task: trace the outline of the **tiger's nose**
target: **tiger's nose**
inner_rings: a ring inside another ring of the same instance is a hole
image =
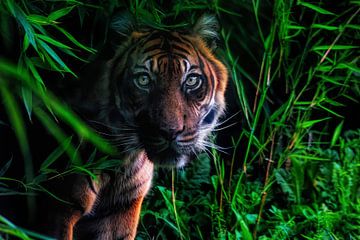
[[[177,136],[184,132],[185,128],[186,127],[182,125],[180,126],[181,125],[174,127],[160,127],[160,134],[166,139],[170,141],[171,141],[175,140]]]

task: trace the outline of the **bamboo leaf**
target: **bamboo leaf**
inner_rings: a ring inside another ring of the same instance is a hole
[[[345,63],[340,63],[333,68],[335,69],[347,69],[356,73],[360,73],[360,68],[353,64]]]
[[[69,33],[64,29],[58,26],[54,25],[54,27],[62,33],[73,43],[80,48],[85,50],[91,53],[95,53],[96,51],[94,49],[87,47],[86,46],[82,44],[78,41]]]
[[[336,128],[333,135],[330,146],[333,147],[335,145],[339,138],[341,133],[344,121],[342,121]]]
[[[359,48],[359,46],[343,45],[332,45],[334,46],[326,45],[319,45],[321,46],[316,46],[311,49],[312,51],[327,50],[331,48],[331,50],[341,50],[354,49]]]
[[[301,128],[307,128],[311,127],[315,124],[331,119],[330,117],[326,117],[328,118],[324,118],[315,120],[305,121],[300,123],[299,126]]]
[[[41,34],[36,34],[36,38],[37,37],[51,44],[60,48],[67,49],[72,49],[72,48],[52,38],[48,36]]]
[[[29,23],[26,18],[26,16],[25,14],[18,5],[17,5],[11,0],[7,0],[9,7],[11,4],[11,11],[13,15],[20,24],[24,30],[28,38],[29,42],[34,48],[36,51],[37,49],[37,45],[35,39],[35,33],[33,28]]]
[[[313,10],[321,14],[328,15],[335,15],[335,14],[316,5],[310,3],[299,1],[298,0],[298,5],[301,5],[308,8]]]
[[[34,24],[45,25],[49,25],[50,23],[47,17],[41,15],[33,14],[29,14],[31,15],[27,15],[26,18],[28,21]]]
[[[28,48],[30,44],[29,41],[27,34],[25,33],[23,41],[23,45],[22,52],[24,53]]]
[[[329,25],[319,24],[313,24],[312,23],[311,28],[323,29],[325,30],[334,31],[339,30],[339,27]]]
[[[87,174],[93,179],[97,179],[97,175],[96,175],[89,170],[81,166],[74,166],[74,169],[79,170],[81,172],[83,172]]]
[[[22,97],[24,105],[25,105],[26,111],[30,120],[32,119],[32,110],[33,104],[32,91],[25,87],[22,87],[21,90]]]
[[[44,92],[39,90],[36,86],[33,85],[30,76],[25,72],[18,72],[17,68],[7,62],[0,59],[0,72],[6,74],[23,83],[28,85],[36,96],[40,98],[44,102],[49,104],[56,115],[72,127],[77,134],[86,140],[92,143],[100,150],[107,153],[112,154],[116,152],[115,148],[111,145],[103,138],[99,136],[94,132],[76,115],[66,106],[64,105],[58,100],[49,92],[44,93]],[[3,84],[0,90],[6,91]],[[1,84],[4,79],[0,78]],[[18,131],[23,135],[25,132]],[[10,110],[13,111],[12,107]]]
[[[25,125],[22,117],[20,108],[16,101],[14,97],[9,90],[8,85],[5,79],[1,78],[2,77],[0,74],[0,86],[1,84],[0,93],[4,100],[5,108],[9,117],[9,120],[12,125],[20,146],[20,149],[24,158],[25,171],[26,175],[26,181],[28,182],[32,181],[33,177],[33,167],[32,162],[29,145],[25,128]],[[4,67],[8,67],[17,72],[18,72],[17,68],[13,69],[10,65]],[[0,69],[3,67],[0,61]]]
[[[41,77],[34,65],[32,61],[32,60],[25,56],[24,59],[25,63],[27,67],[30,71],[32,74],[32,75],[35,79],[39,83],[43,86],[45,86]]]
[[[254,239],[252,237],[252,235],[245,221],[244,220],[240,220],[240,224],[242,232],[243,239],[246,240],[250,240]]]
[[[39,44],[43,47],[46,52],[60,65],[64,71],[71,73],[73,76],[77,77],[76,74],[71,71],[58,55],[49,45],[42,41],[43,40],[38,39]],[[57,68],[56,65],[51,65],[56,68]]]
[[[49,21],[55,21],[60,18],[67,15],[71,12],[74,7],[75,6],[71,6],[69,7],[63,8],[55,11],[51,13],[50,13],[48,17]]]
[[[326,107],[321,104],[320,104],[317,106],[329,113],[341,118],[343,118],[343,116],[330,109]]]
[[[328,158],[317,157],[315,156],[302,154],[298,154],[294,153],[295,154],[290,154],[289,157],[290,158],[293,160],[294,158],[306,160],[321,161],[330,161],[330,159]]]

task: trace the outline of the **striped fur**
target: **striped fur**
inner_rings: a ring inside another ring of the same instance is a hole
[[[96,115],[92,117],[93,122],[106,127],[106,134],[119,150],[119,157],[126,160],[118,169],[99,173],[99,181],[92,181],[80,176],[72,192],[75,207],[62,214],[59,235],[63,239],[72,239],[73,234],[78,239],[134,239],[142,201],[150,187],[154,165],[169,167],[182,167],[195,155],[211,145],[208,139],[225,107],[224,96],[228,78],[225,66],[214,55],[211,40],[216,38],[217,23],[215,17],[204,15],[191,31],[169,32],[155,30],[134,30],[133,24],[124,22],[124,19],[118,19],[118,23],[113,25],[126,26],[118,30],[124,35],[125,29],[132,29],[126,40],[118,47],[113,57],[104,64],[102,76],[95,82],[90,91],[84,92],[81,105],[85,103],[91,108],[96,108]]]

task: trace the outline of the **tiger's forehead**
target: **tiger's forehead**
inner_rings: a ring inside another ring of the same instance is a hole
[[[143,37],[137,42],[139,47],[137,53],[133,55],[136,65],[141,65],[154,72],[165,72],[169,70],[186,72],[194,65],[198,64],[196,51],[195,47],[189,38],[177,32],[167,32],[155,31]]]
[[[192,41],[186,35],[182,35],[177,32],[171,32],[155,31],[141,38],[138,42],[138,54],[146,58],[142,60],[145,60],[156,57],[160,57],[163,55],[171,55],[175,57],[179,57],[185,59],[195,54],[195,47]]]

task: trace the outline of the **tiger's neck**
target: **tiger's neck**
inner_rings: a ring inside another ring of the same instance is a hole
[[[114,190],[117,197],[121,198],[125,194],[128,199],[135,199],[142,196],[146,195],[151,186],[151,182],[153,177],[154,165],[148,158],[145,152],[141,151],[128,157],[124,164],[119,171],[116,172],[115,177],[113,184]]]

